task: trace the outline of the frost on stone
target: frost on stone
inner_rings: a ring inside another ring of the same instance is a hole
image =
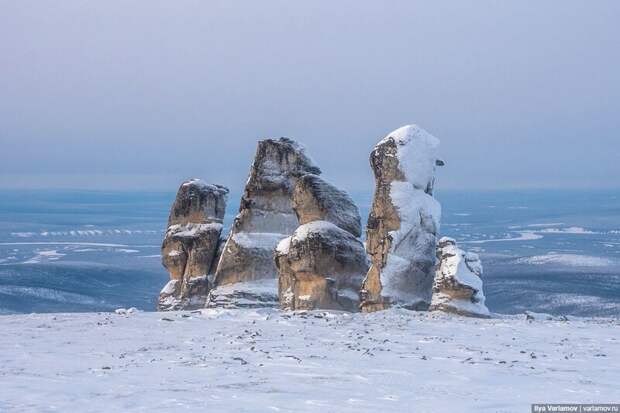
[[[437,254],[438,262],[433,289],[433,294],[431,306],[431,310],[438,310],[470,316],[489,317],[489,311],[485,304],[485,297],[483,291],[483,283],[481,277],[483,273],[482,265],[477,254],[463,251],[457,245],[455,240],[444,236],[439,242],[437,248]]]

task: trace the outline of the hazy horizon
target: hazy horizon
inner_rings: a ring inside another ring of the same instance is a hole
[[[373,179],[367,158],[375,143],[402,124],[416,123],[439,138],[446,166],[438,170],[439,189],[619,188],[620,118],[620,3],[615,1],[513,2],[358,2],[268,2],[190,1],[175,3],[153,1],[88,3],[75,0],[49,3],[28,1],[0,1],[0,144],[0,188],[65,188],[175,191],[181,181],[194,176],[241,191],[259,138],[286,136],[302,142],[330,181],[350,191],[372,191]]]

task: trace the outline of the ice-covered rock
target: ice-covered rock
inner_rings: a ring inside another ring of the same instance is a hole
[[[223,250],[215,273],[214,282],[218,288],[228,284],[238,283],[251,289],[253,280],[277,279],[277,272],[273,258],[273,251],[280,240],[291,235],[298,225],[298,221],[292,207],[292,197],[294,188],[298,178],[306,174],[321,174],[320,170],[306,154],[304,148],[293,140],[286,138],[260,140],[241,201],[239,213],[235,219]],[[277,297],[277,287],[272,292]]]
[[[368,218],[366,248],[372,262],[361,291],[363,311],[376,311],[391,305],[397,305],[412,309],[426,309],[430,305],[434,274],[436,238],[439,229],[441,206],[433,197],[433,190],[436,166],[444,163],[436,157],[439,140],[417,126],[409,125],[395,130],[378,143],[371,154],[370,161],[375,177],[375,191],[372,207]]]
[[[328,221],[357,237],[361,237],[361,221],[359,210],[349,195],[345,192],[328,183],[318,176],[310,174],[301,177],[296,184],[293,196],[293,208],[301,225],[314,221]]]
[[[169,216],[168,226],[162,246],[162,263],[170,273],[171,279],[161,291],[158,304],[158,311],[200,308],[204,306],[210,286],[207,276],[214,268],[219,245],[228,192],[228,188],[218,185],[209,185],[198,179],[192,179],[182,184],[178,191]]]
[[[442,237],[437,246],[437,253],[438,263],[434,283],[432,301],[430,309],[456,313],[461,315],[481,317],[489,317],[489,311],[485,304],[485,297],[483,291],[483,283],[481,278],[483,271],[482,265],[477,254],[463,251],[457,245],[455,240],[447,237]]]
[[[279,296],[281,308],[290,310],[329,309],[357,311],[359,306],[359,290],[364,276],[368,269],[368,262],[362,242],[354,235],[331,222],[318,220],[299,226],[291,237],[286,238],[279,243],[275,255],[276,265],[279,271]]]

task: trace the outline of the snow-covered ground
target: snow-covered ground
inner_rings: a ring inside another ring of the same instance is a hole
[[[370,314],[353,314],[314,312],[295,314],[265,309],[257,310],[205,310],[201,312],[143,313],[40,314],[0,316],[0,412],[188,412],[278,412],[444,412],[465,411],[524,412],[535,402],[619,402],[620,320],[614,320],[526,321],[525,316],[495,319],[473,319],[436,313],[417,313],[396,309]]]

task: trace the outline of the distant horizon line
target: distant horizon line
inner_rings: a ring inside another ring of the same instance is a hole
[[[232,193],[242,193],[247,177],[247,173],[237,173],[231,174],[223,173],[213,174],[206,170],[189,170],[185,172],[173,171],[166,173],[87,173],[83,174],[67,173],[60,174],[28,173],[21,174],[17,173],[0,174],[0,190],[31,190],[35,191],[48,190],[84,191],[151,192],[176,192],[181,183],[192,178],[200,178],[207,182],[227,186]],[[550,180],[541,180],[533,183],[513,181],[500,184],[484,178],[478,180],[455,177],[439,173],[436,180],[435,192],[450,191],[468,192],[466,191],[482,192],[542,190],[551,191],[609,191],[620,190],[620,182],[615,185],[603,185],[601,180],[593,182],[587,179],[579,180],[569,180],[570,184],[557,184]],[[342,174],[323,173],[324,178],[337,187],[351,193],[372,193],[375,186],[374,178],[371,173],[353,179]]]
[[[533,186],[497,187],[474,187],[468,188],[449,186],[451,187],[440,187],[435,189],[435,193],[446,191],[453,192],[497,192],[520,191],[572,191],[577,192],[600,191],[620,191],[620,186],[616,187],[589,187],[581,186],[569,187],[547,186]],[[0,191],[14,192],[43,191],[87,192],[107,192],[128,193],[132,192],[149,193],[176,193],[178,186],[165,189],[149,188],[145,189],[137,187],[127,188],[118,188],[111,187],[107,188],[67,187],[58,187],[54,186],[40,187],[10,187],[0,186]],[[370,193],[374,192],[374,187],[372,188],[347,190],[347,192],[354,193]],[[241,194],[244,190],[231,190],[229,194]]]

